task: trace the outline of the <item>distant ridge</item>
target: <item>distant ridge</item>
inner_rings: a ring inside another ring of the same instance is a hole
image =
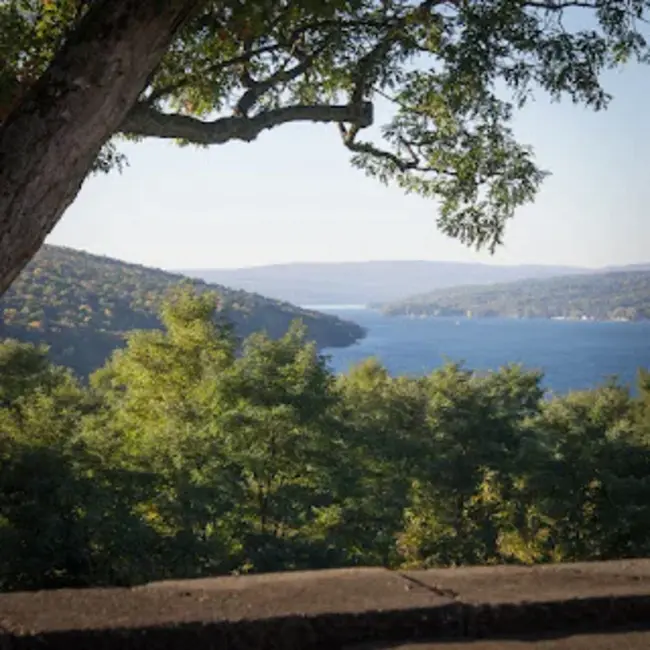
[[[522,265],[518,266],[495,265],[476,263],[424,261],[370,261],[368,262],[294,263],[235,269],[186,269],[180,272],[189,276],[264,295],[302,305],[353,304],[363,304],[394,301],[411,295],[454,286],[506,282],[532,278],[545,278],[571,274],[593,273],[594,269],[566,266]]]
[[[650,319],[650,270],[617,271],[561,276],[553,278],[525,280],[482,286],[478,285],[441,289],[376,306],[389,315],[426,316],[444,316],[541,318],[632,321]]]
[[[634,264],[622,266],[608,266],[595,272],[601,273],[610,272],[620,272],[643,271],[650,271],[650,262],[645,264]]]

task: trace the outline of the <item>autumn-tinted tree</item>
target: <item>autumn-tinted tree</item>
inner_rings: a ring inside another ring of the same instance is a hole
[[[504,225],[519,205],[532,199],[543,176],[526,145],[516,142],[509,125],[513,114],[536,89],[599,109],[607,105],[608,96],[598,81],[602,71],[634,57],[645,58],[648,49],[638,26],[648,10],[645,0],[487,0],[483,2],[449,2],[438,0],[291,0],[105,0],[77,1],[10,0],[0,5],[0,50],[4,64],[0,78],[0,292],[4,292],[54,226],[93,166],[104,170],[120,159],[107,143],[113,135],[167,138],[199,145],[219,144],[232,140],[252,141],[264,130],[292,122],[336,123],[344,146],[351,150],[353,163],[371,175],[441,202],[438,223],[444,232],[470,244],[493,246],[501,241]],[[387,122],[372,130],[374,102],[389,106]]]

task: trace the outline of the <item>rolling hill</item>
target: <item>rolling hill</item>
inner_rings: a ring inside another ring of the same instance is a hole
[[[185,275],[248,291],[252,291],[300,305],[361,304],[398,300],[405,296],[453,286],[515,281],[527,278],[542,278],[592,271],[588,269],[559,266],[526,265],[518,266],[501,266],[488,264],[424,261],[372,261],[367,262],[333,263],[296,263],[237,269],[193,269],[180,271]]]
[[[113,350],[123,345],[125,333],[133,329],[159,328],[158,309],[167,291],[184,280],[201,290],[214,290],[220,293],[222,313],[235,325],[235,331],[241,338],[255,331],[265,330],[273,338],[283,335],[293,320],[301,319],[307,328],[309,338],[320,347],[345,347],[365,336],[364,328],[333,316],[299,308],[287,303],[197,280],[190,281],[180,275],[115,260],[65,248],[45,245],[0,301],[0,337],[48,344],[54,361],[72,368],[83,376],[101,365]]]
[[[434,316],[513,317],[593,319],[600,320],[650,320],[650,270],[637,270],[584,275],[574,275],[541,280],[528,280],[487,286],[471,286],[435,291],[413,296],[404,300],[376,306],[385,313],[391,315]]]

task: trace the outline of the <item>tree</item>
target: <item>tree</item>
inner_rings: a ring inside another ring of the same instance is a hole
[[[90,2],[71,0],[55,2],[11,0],[0,5],[0,44],[3,60],[8,62],[0,77],[0,95],[6,99],[0,113],[8,113],[0,127],[0,292],[4,292],[19,272],[32,257],[79,191],[88,173],[97,163],[101,148],[117,130],[168,48],[176,31],[199,1],[195,0],[98,0]]]
[[[231,537],[227,525],[243,490],[233,464],[226,456],[222,437],[213,424],[221,390],[221,377],[234,363],[235,343],[229,327],[216,320],[217,297],[210,293],[196,294],[189,288],[180,288],[170,294],[160,312],[165,331],[136,331],[129,335],[126,348],[115,352],[105,367],[91,375],[91,383],[101,397],[104,407],[86,427],[86,441],[109,468],[151,475],[154,483],[151,500],[141,505],[162,543],[162,556],[159,576],[197,575],[202,569],[222,570],[232,568],[222,564],[230,555],[226,545]]]
[[[634,424],[634,405],[627,390],[612,381],[593,390],[573,393],[546,402],[538,415],[531,419],[529,424],[545,452],[546,459],[539,462],[528,475],[525,488],[520,494],[518,507],[509,510],[532,510],[547,532],[540,541],[538,558],[568,561],[595,560],[645,556],[648,551],[648,463],[650,459],[647,444],[643,444]],[[518,534],[521,539],[526,528],[520,521]]]
[[[346,497],[339,534],[340,544],[347,552],[350,563],[366,565],[391,565],[396,559],[395,537],[402,524],[404,508],[408,505],[409,492],[413,476],[417,475],[420,468],[419,458],[426,449],[427,436],[425,423],[427,398],[423,380],[407,377],[391,377],[386,369],[375,359],[368,359],[353,367],[348,374],[337,378],[342,398],[341,428],[346,431],[347,447],[346,454],[340,454],[337,463],[351,462],[353,466],[345,491]]]
[[[304,341],[304,330],[296,325],[278,342],[258,333],[245,341],[241,355],[235,358],[235,345],[228,328],[215,321],[215,296],[179,289],[162,307],[163,332],[144,331],[131,334],[126,349],[116,352],[109,363],[91,378],[103,400],[105,408],[86,426],[86,443],[111,467],[152,474],[155,481],[154,495],[144,508],[167,547],[163,570],[169,575],[185,576],[226,570],[272,570],[323,563],[330,557],[326,536],[329,510],[335,497],[329,479],[341,446],[330,410],[336,399],[331,387],[332,377],[314,346]]]
[[[0,345],[0,363],[2,367],[0,386],[0,568],[0,590],[99,584],[117,584],[151,577],[152,550],[157,544],[157,535],[134,509],[146,490],[147,478],[125,472],[111,472],[97,463],[97,454],[90,452],[82,436],[83,419],[99,406],[92,395],[78,384],[69,373],[48,363],[44,351],[30,346],[8,342]]]
[[[19,342],[10,338],[0,343],[0,407],[15,409],[19,397],[33,391],[37,388],[49,387],[56,383],[61,373],[61,369],[56,369],[48,362],[47,349],[43,346],[37,348],[29,344]]]
[[[598,80],[602,70],[634,57],[645,59],[648,49],[637,25],[647,12],[647,0],[486,0],[479,2],[431,0],[256,0],[252,2],[235,0],[9,0],[0,4],[0,46],[5,64],[0,81],[0,207],[0,292],[4,292],[62,215],[92,168],[106,170],[121,160],[109,140],[116,133],[130,138],[159,137],[200,145],[253,140],[264,130],[294,121],[337,123],[343,143],[352,153],[352,163],[377,179],[440,201],[438,223],[444,232],[469,244],[494,248],[501,242],[505,224],[519,205],[532,200],[545,173],[536,167],[530,149],[516,141],[509,126],[515,108],[522,107],[536,89],[599,109],[605,107],[609,98]],[[395,109],[376,137],[359,138],[362,131],[373,124],[373,102],[379,100]],[[594,27],[570,29],[562,19],[577,12],[588,16]]]
[[[503,501],[516,497],[514,485],[531,456],[531,445],[522,425],[526,418],[536,413],[543,394],[538,373],[523,371],[516,366],[504,368],[485,377],[480,377],[456,365],[448,365],[431,374],[427,379],[426,434],[428,443],[419,454],[420,471],[412,472],[413,484],[409,507],[405,509],[405,529],[399,540],[400,551],[406,563],[427,566],[491,563],[499,559],[499,511]]]
[[[314,345],[305,341],[305,329],[296,322],[282,338],[274,341],[263,334],[254,334],[245,341],[242,354],[224,379],[216,424],[220,430],[226,454],[240,469],[247,490],[238,507],[238,518],[243,525],[240,533],[245,569],[261,571],[330,566],[336,552],[339,563],[343,555],[342,548],[332,549],[330,528],[338,524],[339,491],[334,488],[338,460],[345,448],[331,408],[338,402],[333,389],[333,377]]]
[[[636,420],[640,435],[647,444],[650,439],[650,370],[646,369],[640,368],[638,372],[637,383],[639,393],[639,397],[636,403]]]

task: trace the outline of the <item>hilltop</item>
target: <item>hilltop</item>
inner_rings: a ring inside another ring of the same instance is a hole
[[[253,291],[301,305],[360,304],[398,300],[409,294],[416,294],[461,285],[485,284],[514,281],[529,278],[544,278],[579,273],[591,273],[591,269],[563,266],[526,265],[512,266],[457,262],[433,261],[370,261],[366,262],[327,263],[294,263],[236,269],[193,269],[181,271],[186,275],[248,291]]]
[[[541,318],[585,318],[599,320],[645,320],[650,318],[650,270],[631,271],[569,276],[546,279],[528,280],[484,286],[471,286],[435,291],[410,297],[403,300],[378,306],[385,313],[391,315],[496,317]]]
[[[366,334],[361,327],[333,316],[298,308],[288,303],[198,280],[189,280],[181,275],[98,256],[67,248],[45,245],[0,301],[0,338],[16,338],[23,341],[46,343],[50,348],[51,358],[57,363],[66,365],[83,375],[102,365],[113,350],[123,345],[125,333],[130,330],[159,328],[158,309],[168,290],[184,281],[189,282],[200,290],[216,290],[221,296],[221,314],[233,323],[238,336],[244,337],[255,331],[265,330],[273,339],[282,336],[294,319],[301,319],[307,328],[308,337],[320,347],[343,347],[354,343]]]

